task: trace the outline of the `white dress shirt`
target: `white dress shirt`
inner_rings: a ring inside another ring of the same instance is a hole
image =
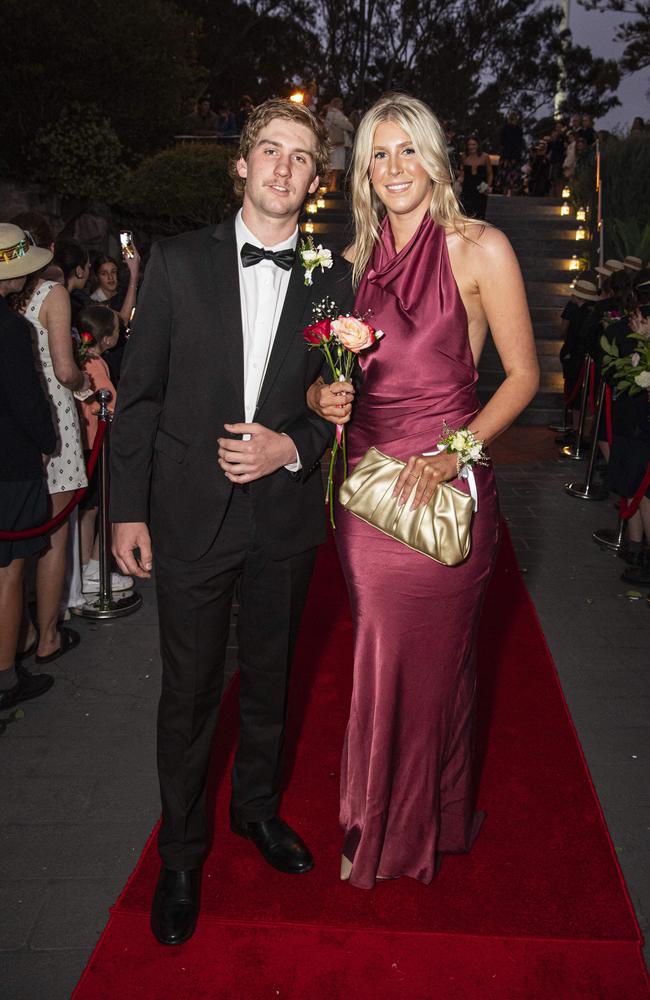
[[[261,388],[267,368],[288,288],[291,271],[282,269],[271,260],[263,260],[244,269],[241,258],[241,250],[245,242],[274,252],[287,249],[295,250],[298,238],[298,226],[288,239],[271,247],[263,247],[260,241],[245,225],[241,210],[236,214],[235,229],[238,261],[244,356],[244,386],[245,422],[252,422],[256,411]],[[284,467],[291,472],[298,472],[302,466],[296,450],[296,461]]]

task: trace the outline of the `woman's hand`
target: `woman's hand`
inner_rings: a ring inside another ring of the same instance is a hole
[[[414,510],[423,504],[427,504],[440,483],[452,480],[457,477],[457,461],[454,453],[443,452],[437,455],[414,455],[409,458],[396,483],[393,493],[393,497],[397,497],[400,505],[405,504],[415,489],[410,509]]]
[[[322,418],[335,424],[346,424],[350,418],[355,391],[350,382],[337,382],[327,385],[321,377],[309,387],[307,394],[307,402],[309,407]]]

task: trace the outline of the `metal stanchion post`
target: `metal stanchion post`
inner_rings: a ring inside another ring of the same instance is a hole
[[[603,378],[599,389],[593,434],[590,450],[585,482],[581,484],[566,483],[564,488],[568,494],[586,500],[605,500],[610,492],[604,487],[593,487],[592,480],[596,456],[598,449],[598,431],[603,410],[606,388],[606,384]]]
[[[619,515],[618,523],[616,529],[605,528],[597,530],[592,536],[593,540],[604,549],[618,553],[624,547],[625,541],[625,532],[626,522],[624,518]]]
[[[559,434],[565,434],[572,430],[572,425],[568,423],[569,417],[569,409],[565,404],[563,414],[563,424],[555,424],[549,425],[549,430]]]
[[[574,445],[567,445],[561,449],[561,455],[574,460],[584,460],[585,456],[582,447],[582,440],[588,402],[590,374],[593,361],[589,354],[585,356],[583,383],[581,393],[581,401],[578,427],[576,433],[576,439]]]
[[[111,586],[111,565],[110,532],[108,513],[108,490],[109,486],[108,467],[108,448],[110,429],[110,415],[108,404],[112,398],[112,393],[106,389],[101,389],[96,393],[100,406],[98,418],[106,424],[106,431],[99,455],[98,469],[99,481],[99,503],[98,520],[100,587],[97,599],[87,602],[79,608],[74,609],[75,613],[81,616],[93,619],[110,619],[126,616],[139,609],[142,604],[142,597],[133,590],[121,593],[119,598],[113,598]]]

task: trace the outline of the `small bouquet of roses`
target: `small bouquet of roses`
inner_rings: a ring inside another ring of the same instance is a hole
[[[333,300],[327,298],[313,308],[313,323],[304,330],[303,337],[309,349],[318,349],[324,354],[333,377],[334,381],[350,381],[357,354],[369,348],[383,336],[383,331],[375,329],[363,319],[350,315],[343,315]],[[330,508],[330,522],[335,529],[333,496],[334,472],[339,453],[343,456],[343,476],[347,477],[347,458],[345,429],[344,425],[337,425],[332,446],[328,474],[326,500]]]
[[[80,369],[84,368],[86,363],[95,344],[95,340],[90,333],[86,331],[79,332],[77,339],[73,337],[73,351],[76,364]]]
[[[631,396],[650,389],[650,317],[637,312],[631,315],[629,322],[630,330],[626,337],[634,342],[635,348],[631,354],[621,356],[619,348],[615,341],[609,342],[605,336],[601,336],[600,345],[604,353],[603,370],[611,375],[618,391],[627,393]]]

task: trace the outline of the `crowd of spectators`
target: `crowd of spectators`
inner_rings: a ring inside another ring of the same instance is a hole
[[[578,414],[584,381],[588,380],[595,388],[603,378],[608,388],[605,408],[599,426],[593,428],[606,471],[606,487],[628,504],[632,503],[639,490],[643,492],[636,513],[628,520],[627,539],[621,554],[629,564],[622,575],[623,582],[635,586],[650,586],[650,486],[643,491],[643,482],[650,464],[650,389],[633,395],[619,389],[610,369],[602,367],[605,356],[602,337],[616,345],[620,356],[631,356],[635,350],[635,340],[629,336],[632,331],[640,332],[645,339],[650,338],[650,261],[644,265],[640,258],[631,255],[622,260],[610,259],[591,272],[584,272],[574,284],[561,318],[562,346],[560,354],[564,373],[565,397],[574,428],[578,429]],[[590,392],[592,412],[597,392]],[[592,374],[588,373],[587,358],[591,359]],[[575,433],[570,431],[564,440],[571,440]]]
[[[53,662],[80,643],[79,632],[62,623],[70,619],[70,610],[91,599],[100,589],[97,531],[98,489],[95,475],[88,483],[86,467],[98,428],[96,392],[107,387],[115,404],[122,355],[136,301],[140,264],[137,251],[120,262],[103,254],[92,261],[86,249],[73,239],[55,239],[45,218],[35,213],[25,213],[0,226],[0,342],[2,377],[0,388],[0,521],[3,531],[22,532],[44,525],[70,507],[77,491],[86,488],[80,507],[38,537],[0,539],[0,619],[3,623],[0,645],[0,710],[48,691],[53,681],[49,673],[30,674],[22,664],[32,655],[37,666]],[[33,568],[35,603],[28,611],[23,596],[26,567]],[[133,579],[113,571],[111,581],[114,592],[132,588]]]

